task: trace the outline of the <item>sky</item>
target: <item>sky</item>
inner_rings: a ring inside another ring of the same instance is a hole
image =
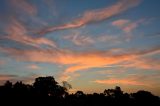
[[[135,92],[139,90],[146,90],[151,92],[156,95],[160,95],[160,18],[160,0],[0,0],[0,84],[4,84],[5,80],[16,81],[22,81],[26,83],[32,84],[35,78],[41,76],[53,76],[60,85],[62,81],[68,81],[73,87],[69,92],[74,92],[78,90],[82,90],[86,93],[102,92],[106,89],[113,88],[116,86],[120,86],[124,92]]]

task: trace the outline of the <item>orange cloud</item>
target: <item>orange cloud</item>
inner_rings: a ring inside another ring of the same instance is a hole
[[[12,0],[10,1],[13,6],[18,10],[21,10],[25,12],[26,13],[30,14],[31,15],[35,15],[37,12],[37,10],[35,6],[27,1],[28,0]]]
[[[37,38],[32,37],[29,35],[27,35],[27,31],[25,27],[26,26],[24,26],[19,22],[14,19],[13,18],[11,24],[7,27],[6,32],[6,33],[9,35],[5,36],[5,38],[16,41],[23,44],[32,46],[36,47],[40,47],[42,45],[46,45],[52,47],[54,47],[55,49],[56,45],[54,41],[53,43],[53,41],[46,38],[41,38],[43,37]]]
[[[140,0],[121,0],[111,6],[105,8],[99,9],[94,10],[85,12],[80,18],[76,19],[69,23],[62,25],[58,26],[54,26],[43,30],[38,33],[43,34],[54,31],[59,30],[67,29],[72,28],[76,28],[86,25],[86,24],[95,22],[104,20],[116,15],[117,15],[127,10],[128,9],[138,5],[140,2]]]
[[[136,58],[138,59],[134,59],[130,61],[130,63],[122,65],[122,67],[129,68],[134,68],[145,69],[156,70],[160,70],[160,65],[159,67],[160,60],[156,59],[144,58]]]
[[[33,70],[37,70],[41,68],[40,67],[34,64],[27,67],[28,68]]]
[[[78,71],[82,71],[91,68],[100,67],[104,67],[112,65],[117,64],[121,65],[122,62],[131,61],[145,55],[149,55],[155,53],[157,53],[157,51],[160,51],[159,47],[151,48],[153,49],[141,50],[124,50],[124,48],[122,52],[122,50],[114,51],[116,50],[100,51],[94,51],[80,52],[65,50],[42,50],[44,49],[29,50],[31,51],[18,49],[8,48],[2,48],[1,46],[0,50],[18,59],[19,60],[35,62],[43,62],[60,64],[65,65],[69,65],[69,66],[62,74],[62,78],[65,74],[66,79],[68,74],[69,75]],[[122,65],[123,67],[123,64]]]
[[[25,76],[24,78],[24,76],[10,75],[4,74],[0,74],[0,85],[3,84],[8,80],[12,82],[13,83],[17,82],[18,81],[22,81],[24,83],[28,84],[32,84],[34,82],[35,78],[39,77],[40,76],[42,75],[31,74],[33,75]]]
[[[135,80],[127,79],[118,79],[112,78],[114,79],[99,80],[97,80],[93,81],[93,82],[101,84],[118,84],[131,85],[145,86],[149,86],[150,85],[143,83],[145,82],[140,82]]]
[[[4,81],[12,79],[18,77],[16,75],[12,75],[0,74],[0,81]]]

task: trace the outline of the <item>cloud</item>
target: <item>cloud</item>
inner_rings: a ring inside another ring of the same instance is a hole
[[[15,75],[11,75],[5,74],[0,74],[0,85],[4,84],[7,80],[11,80],[10,81],[17,78],[19,76]]]
[[[94,38],[95,42],[97,41],[98,42],[111,42],[112,44],[116,44],[121,43],[121,40],[122,36],[121,38],[117,36],[107,35],[101,35],[103,36],[99,36]]]
[[[129,63],[121,65],[123,66],[121,67],[128,68],[134,68],[143,69],[156,70],[160,70],[160,66],[158,64],[160,63],[160,59],[145,58],[136,58],[138,59],[134,59],[129,62]]]
[[[129,33],[131,33],[134,29],[138,27],[140,23],[141,25],[141,23],[145,21],[143,20],[138,20],[138,21],[130,23],[126,26],[122,28],[124,32]]]
[[[16,7],[16,11],[23,11],[28,14],[33,15],[35,15],[37,13],[37,9],[34,5],[30,3],[26,0],[11,0],[10,2],[14,7],[15,9]]]
[[[82,34],[78,31],[72,33],[68,35],[66,35],[62,38],[69,41],[70,41],[74,44],[78,46],[85,46],[92,45],[96,43],[102,43],[106,42],[112,44],[110,43],[111,41],[113,45],[114,44],[121,43],[121,39],[120,38],[116,36],[106,35],[92,36],[86,34]]]
[[[145,86],[147,85],[142,82],[134,81],[135,80],[121,79],[108,79],[106,80],[97,80],[93,81],[96,83],[103,84],[118,84],[131,85],[136,85]]]
[[[133,49],[129,50],[121,49],[117,51],[110,49],[112,50],[100,51],[91,51],[79,52],[67,50],[50,50],[52,49],[45,50],[41,49],[29,50],[25,50],[10,48],[3,48],[1,47],[0,49],[1,51],[10,55],[17,59],[17,60],[35,62],[50,63],[57,64],[68,65],[68,68],[62,73],[62,77],[65,76],[70,75],[78,71],[83,71],[92,68],[100,67],[104,67],[116,64],[117,66],[117,64],[121,65],[121,62],[122,63],[126,61],[131,61],[132,63],[132,60],[137,59],[142,56],[151,55],[152,55],[159,52],[160,51],[159,47],[154,47],[149,49],[139,50]],[[122,65],[123,66],[123,63]],[[68,78],[69,80],[69,77]]]
[[[127,41],[131,39],[132,35],[132,32],[138,27],[139,27],[140,24],[144,22],[144,19],[141,19],[133,22],[129,20],[125,19],[120,19],[115,21],[114,21],[111,23],[112,25],[117,27],[121,29],[126,35],[126,39]]]
[[[27,67],[28,68],[33,70],[37,70],[41,68],[40,67],[34,64]]]
[[[114,22],[113,20],[112,25],[117,27],[121,29],[126,33],[131,33],[134,29],[138,27],[140,23],[141,24],[143,21],[144,23],[144,19],[141,19],[134,22],[129,21],[131,20],[124,19],[120,19],[115,21]]]
[[[0,61],[0,65],[4,65],[6,62],[7,61],[1,60]]]
[[[133,74],[126,76],[128,77],[120,78],[110,78],[99,80],[90,81],[93,82],[101,84],[111,84],[116,85],[114,84],[118,85],[117,84],[127,85],[142,86],[150,87],[152,88],[158,84],[157,82],[158,78],[159,80],[160,74],[156,74],[142,75],[135,75],[137,74],[133,75],[135,74],[131,75]]]
[[[4,74],[0,74],[0,81],[4,81],[12,79],[18,77],[15,75],[10,75]]]
[[[70,81],[76,78],[80,77],[80,74],[76,73],[72,73],[66,74],[67,73],[63,73],[59,76],[58,80],[59,82],[64,81]]]
[[[23,44],[35,47],[40,47],[42,45],[47,45],[47,46],[55,48],[56,46],[55,42],[46,38],[40,37],[41,38],[32,37],[32,36],[27,34],[28,32],[24,25],[21,25],[23,24],[14,19],[12,19],[12,21],[8,27],[7,26],[6,31],[7,35],[3,38],[8,39],[9,39]]]
[[[129,75],[128,77],[122,78],[112,78],[100,80],[97,80],[93,81],[93,82],[101,84],[114,84],[112,85],[116,84],[117,86],[117,84],[128,85],[143,86],[147,86],[149,87],[153,84],[149,81],[151,79],[147,79],[146,75]],[[149,83],[143,83],[147,81]]]
[[[80,34],[79,32],[76,32],[70,35],[64,36],[64,39],[69,40],[75,44],[75,45],[80,46],[84,46],[92,44],[95,42],[93,38],[89,36],[85,36]]]
[[[127,25],[130,21],[125,19],[120,19],[115,21],[114,22],[113,20],[112,25],[117,27],[122,28]]]
[[[93,10],[85,12],[82,16],[68,23],[63,25],[50,27],[40,31],[39,34],[45,34],[49,32],[52,32],[57,30],[61,30],[73,28],[77,28],[83,26],[87,24],[96,22],[104,20],[110,18],[123,12],[129,9],[130,8],[137,6],[140,2],[142,0],[119,0],[118,2],[108,7],[100,9]]]
[[[10,82],[14,83],[18,81],[21,81],[26,84],[32,84],[34,82],[35,78],[39,77],[39,75],[33,74],[26,76],[22,76],[7,74],[0,74],[0,85],[4,84],[7,80],[12,81]]]

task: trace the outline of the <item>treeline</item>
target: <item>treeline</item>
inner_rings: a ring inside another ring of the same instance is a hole
[[[26,84],[22,82],[16,82],[14,85],[11,81],[6,81],[4,85],[0,86],[0,103],[4,105],[4,106],[12,104],[13,105],[28,106],[32,105],[39,106],[103,106],[124,105],[135,105],[133,106],[139,105],[160,106],[160,99],[159,97],[154,95],[150,92],[141,90],[135,93],[129,93],[131,94],[125,93],[123,92],[120,87],[117,86],[113,89],[105,89],[103,93],[99,93],[87,94],[83,93],[83,91],[78,91],[74,94],[69,94],[68,91],[67,87],[60,86],[51,75],[47,77],[40,77],[36,78],[34,83],[32,85]]]

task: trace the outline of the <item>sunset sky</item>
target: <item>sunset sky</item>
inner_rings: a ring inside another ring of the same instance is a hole
[[[62,81],[67,81],[74,87],[69,91],[72,92],[78,90],[82,90],[86,93],[103,92],[104,89],[113,88],[117,85],[121,87],[126,92],[135,92],[140,89],[147,90],[157,95],[160,95],[160,0],[0,0],[0,85],[4,83],[6,80],[17,81],[22,81],[25,83],[32,83],[36,77],[43,76],[54,76],[56,80],[61,84]]]

